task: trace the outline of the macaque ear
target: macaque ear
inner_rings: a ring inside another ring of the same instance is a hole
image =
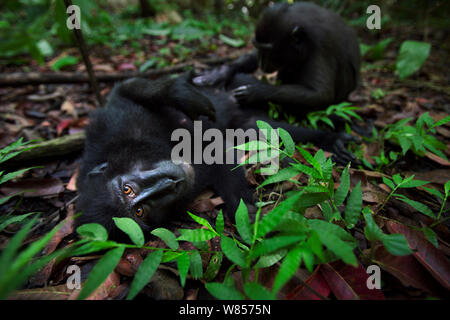
[[[93,177],[91,176],[96,176],[100,174],[103,174],[105,170],[106,170],[108,165],[107,162],[105,162],[93,168],[88,174],[88,176]]]

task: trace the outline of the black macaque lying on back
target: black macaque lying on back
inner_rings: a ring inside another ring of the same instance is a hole
[[[220,82],[228,91],[230,82],[234,81],[233,94],[242,106],[267,109],[269,102],[282,105],[284,111],[300,118],[312,111],[326,108],[331,105],[343,102],[358,85],[360,72],[360,52],[356,34],[337,14],[311,3],[298,2],[291,5],[284,3],[276,4],[266,9],[256,27],[254,42],[257,51],[241,57],[234,62],[209,71],[193,79],[194,83],[199,86],[217,86]],[[257,70],[258,64],[264,72],[278,71],[277,78],[282,84],[274,86],[258,80],[249,75],[245,76],[241,73],[250,74]],[[238,79],[234,76],[240,72]]]
[[[247,110],[242,110],[230,92],[211,88],[199,88],[192,86],[189,73],[174,79],[161,79],[153,81],[140,78],[134,78],[116,85],[110,95],[106,106],[93,112],[87,129],[84,156],[77,184],[80,195],[77,209],[84,213],[77,220],[78,225],[85,223],[99,223],[104,225],[113,239],[122,233],[115,228],[112,217],[131,217],[145,230],[152,229],[186,212],[186,206],[201,192],[206,189],[213,189],[225,202],[224,212],[232,219],[241,198],[249,205],[253,202],[252,193],[245,179],[243,168],[231,170],[236,165],[175,163],[171,160],[172,148],[179,142],[170,140],[173,131],[179,128],[185,128],[193,135],[193,119],[199,118],[202,122],[203,129],[216,128],[223,131],[227,128],[256,128],[256,119],[269,120],[264,116]],[[296,141],[310,141],[323,148],[332,151],[341,156],[344,162],[350,160],[351,156],[343,146],[352,136],[295,127],[282,123],[268,121],[274,128],[281,127],[289,131]]]

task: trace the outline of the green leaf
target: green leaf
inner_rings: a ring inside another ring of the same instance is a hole
[[[190,271],[191,275],[194,279],[198,279],[202,277],[203,276],[203,272],[202,261],[200,254],[197,250],[193,250],[195,251],[191,251],[190,258]]]
[[[423,189],[424,189],[439,199],[444,200],[444,195],[437,190],[433,188],[423,187]]]
[[[2,176],[0,176],[0,184],[2,184],[26,172],[31,169],[35,168],[37,167],[29,167],[31,168],[22,169],[17,171],[11,172]]]
[[[341,205],[344,201],[349,191],[350,183],[349,169],[349,165],[347,165],[344,169],[341,175],[340,182],[340,184],[337,189],[334,195],[334,201],[336,205],[337,206]]]
[[[331,220],[333,216],[333,210],[329,202],[330,201],[324,201],[320,206],[324,217],[326,221],[331,221]]]
[[[411,180],[413,181],[409,181],[402,183],[403,184],[399,185],[399,188],[412,188],[422,186],[429,183],[428,181],[416,180]]]
[[[308,271],[312,273],[313,272],[314,262],[314,255],[311,249],[303,244],[300,246],[301,250],[302,260],[303,260]]]
[[[258,243],[250,253],[250,257],[254,258],[263,255],[265,255],[272,252],[299,242],[305,239],[305,235],[296,236],[290,235],[280,235],[282,236],[277,236],[267,239],[265,239]]]
[[[275,183],[283,181],[287,181],[291,178],[299,174],[299,172],[296,168],[292,167],[288,167],[280,170],[275,174],[268,177],[262,184],[257,187],[257,189],[261,188],[269,184]]]
[[[91,240],[100,241],[105,241],[108,239],[108,235],[107,231],[102,225],[95,223],[91,223],[87,224],[84,224],[77,228],[76,230],[79,235],[83,237]]]
[[[298,269],[300,265],[301,261],[301,250],[298,246],[289,251],[285,258],[284,258],[274,282],[273,286],[272,293],[275,294],[284,286],[295,273]]]
[[[176,240],[183,241],[196,242],[207,241],[217,236],[217,234],[208,230],[202,229],[178,229],[181,234],[181,236]]]
[[[236,288],[232,287],[229,286],[222,283],[215,282],[205,283],[205,288],[207,289],[209,293],[218,299],[223,300],[242,300],[245,298]]]
[[[115,224],[118,228],[129,236],[133,243],[137,245],[138,246],[143,246],[145,242],[144,234],[143,234],[142,230],[138,224],[137,222],[130,218],[123,218],[113,217],[113,220]]]
[[[258,261],[253,267],[253,268],[257,269],[258,268],[265,268],[269,267],[273,265],[283,258],[286,255],[287,251],[286,249],[280,249],[282,250],[265,255],[261,256]]]
[[[292,163],[291,166],[295,168],[299,171],[308,175],[316,179],[322,179],[323,177],[321,173],[319,172],[314,168],[306,166],[302,164],[296,163]]]
[[[153,275],[156,271],[161,261],[163,253],[163,250],[155,250],[148,255],[144,260],[137,271],[133,280],[131,284],[129,292],[127,296],[127,300],[132,300],[148,283]]]
[[[325,257],[320,239],[316,231],[312,230],[311,231],[309,237],[306,243],[313,253],[323,262],[325,261]]]
[[[328,193],[309,193],[301,195],[298,202],[298,206],[301,208],[305,208],[312,207],[316,205],[321,203],[329,198],[329,197]]]
[[[427,227],[423,227],[421,230],[425,235],[428,240],[437,248],[438,248],[438,240],[436,234],[432,229]]]
[[[446,117],[438,121],[431,126],[431,128],[434,128],[445,124],[449,122],[450,122],[450,116],[446,116]]]
[[[257,140],[252,140],[248,142],[234,147],[235,149],[247,151],[258,151],[265,150],[269,148],[269,146],[265,141]]]
[[[287,199],[282,202],[275,208],[263,217],[263,219],[258,223],[257,237],[262,237],[266,235],[266,234],[274,229],[280,221],[285,213],[295,204],[296,204],[302,194],[301,191],[295,195]]]
[[[444,186],[445,195],[448,196],[450,191],[450,180],[446,182]]]
[[[289,156],[292,156],[294,154],[295,150],[295,143],[292,138],[290,134],[285,130],[281,128],[278,128],[278,133],[284,145],[286,152]]]
[[[355,245],[353,237],[343,229],[340,227],[331,223],[316,219],[310,219],[308,222],[311,228],[312,229],[317,232],[321,242],[330,250],[340,258],[346,263],[356,266],[357,262],[356,257],[353,252],[354,245]]]
[[[224,219],[223,214],[221,209],[219,212],[219,213],[216,218],[216,232],[220,235],[222,235],[224,231]]]
[[[247,263],[245,258],[245,254],[239,249],[234,241],[230,238],[223,236],[221,236],[221,247],[223,252],[228,259],[234,263],[242,267],[247,267]]]
[[[150,233],[158,237],[164,241],[166,243],[168,247],[174,250],[178,249],[179,247],[176,237],[171,231],[165,228],[158,228],[154,230]]]
[[[21,222],[29,216],[33,214],[35,214],[35,212],[33,212],[29,213],[20,215],[16,215],[12,216],[7,219],[2,223],[0,223],[0,233],[4,229],[9,225],[15,223]]]
[[[104,282],[109,275],[115,268],[120,260],[123,254],[125,247],[118,247],[107,252],[96,264],[91,271],[88,278],[85,283],[80,293],[77,298],[78,300],[82,300],[86,298],[96,289]]]
[[[382,180],[384,184],[385,184],[391,188],[393,191],[395,188],[395,186],[393,182],[389,179],[383,176],[382,175]]]
[[[250,222],[247,207],[243,200],[241,199],[235,215],[236,225],[237,231],[238,229],[239,234],[242,238],[247,244],[251,244],[252,242],[253,236],[252,231],[250,226]]]
[[[215,278],[219,271],[223,258],[223,253],[221,252],[216,252],[212,257],[205,272],[204,277],[206,281],[210,281]]]
[[[244,291],[245,293],[250,299],[255,300],[274,300],[274,295],[268,291],[265,287],[256,282],[248,282],[244,284]]]
[[[322,169],[320,164],[318,160],[314,158],[311,154],[302,148],[298,147],[297,146],[297,150],[300,152],[307,162],[313,166],[319,174],[321,177],[322,175]]]
[[[151,68],[155,66],[158,62],[159,61],[155,58],[151,58],[153,59],[150,59],[145,62],[139,67],[139,71],[142,72],[146,71],[146,70]]]
[[[8,244],[2,251],[0,255],[0,280],[4,279],[6,275],[8,269],[10,269],[15,255],[28,234],[33,226],[37,222],[37,217],[35,216],[12,237],[8,243]]]
[[[190,258],[187,252],[185,250],[177,259],[177,263],[180,279],[182,287],[186,286],[185,285],[187,275],[189,270],[190,264]]]
[[[67,66],[76,65],[78,62],[78,58],[74,56],[68,55],[65,56],[58,59],[51,65],[51,69],[54,71],[58,71],[63,68]]]
[[[215,233],[215,231],[207,220],[203,218],[197,216],[189,212],[188,213],[192,219],[201,225],[204,226],[210,230],[210,231]]]
[[[399,256],[407,255],[412,253],[411,249],[410,249],[407,241],[403,234],[383,234],[383,235],[381,239],[382,242],[385,247],[391,254]]]
[[[399,53],[397,58],[396,69],[396,73],[400,79],[404,79],[411,75],[415,72],[420,69],[420,68],[427,58],[430,52],[431,45],[425,42],[411,41],[408,40],[403,42],[400,48]]]
[[[358,182],[358,183],[352,191],[347,201],[347,203],[345,211],[345,221],[348,228],[353,228],[359,219],[362,207],[362,197],[361,182]]]
[[[424,204],[423,203],[412,200],[409,199],[403,196],[397,195],[397,199],[402,201],[406,203],[418,211],[426,215],[435,220],[436,220],[436,217],[429,207]]]
[[[226,36],[222,34],[219,35],[220,40],[221,40],[226,44],[232,47],[239,48],[237,47],[241,47],[245,45],[245,41],[241,39],[234,39]]]

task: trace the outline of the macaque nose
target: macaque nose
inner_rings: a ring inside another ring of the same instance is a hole
[[[136,170],[132,173],[134,182],[139,185],[139,191],[136,196],[136,197],[131,200],[131,204],[134,205],[150,198],[159,198],[164,195],[171,194],[175,195],[183,192],[183,188],[187,186],[189,178],[189,173],[183,164],[175,164],[171,161],[163,161],[157,164],[156,168],[149,170]]]

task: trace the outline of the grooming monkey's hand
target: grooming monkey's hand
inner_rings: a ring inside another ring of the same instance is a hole
[[[213,105],[209,99],[196,88],[191,84],[192,72],[188,72],[176,79],[171,89],[171,94],[173,98],[177,101],[177,107],[187,115],[193,120],[197,119],[202,115],[207,117],[214,122],[216,119],[216,114],[215,109]]]
[[[195,85],[200,86],[214,86],[222,82],[225,82],[230,78],[231,74],[231,69],[228,65],[223,65],[223,66],[204,71],[204,72],[199,74],[192,79],[192,81]]]
[[[361,142],[359,138],[343,132],[336,133],[332,132],[327,132],[327,134],[321,142],[319,142],[319,146],[324,149],[333,153],[334,154],[332,159],[337,163],[344,166],[351,162],[355,164],[360,164],[360,161],[349,151],[345,147],[348,143],[353,142],[359,143]]]

